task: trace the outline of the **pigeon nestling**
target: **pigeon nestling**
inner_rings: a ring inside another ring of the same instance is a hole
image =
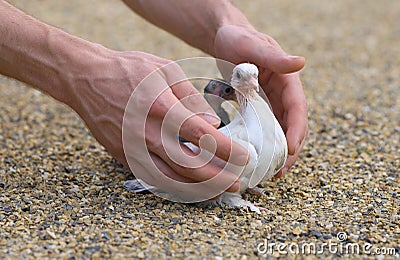
[[[227,125],[218,130],[244,147],[248,149],[250,156],[249,162],[242,170],[240,177],[241,185],[239,191],[235,193],[229,192],[224,192],[217,198],[203,203],[219,204],[236,207],[244,207],[256,212],[260,213],[260,208],[241,197],[246,191],[252,193],[262,193],[262,190],[255,186],[274,175],[284,166],[287,155],[287,145],[285,136],[269,105],[266,102],[258,93],[259,89],[258,78],[258,70],[255,65],[247,63],[243,63],[236,66],[233,70],[231,81],[231,85],[235,90],[235,95],[240,107],[240,113]],[[131,180],[124,183],[125,188],[138,192],[145,190],[139,181]],[[229,171],[229,164],[215,156],[212,162],[223,168],[225,165]],[[199,152],[199,148],[191,143],[184,143],[195,152]],[[156,188],[151,186],[147,187]]]

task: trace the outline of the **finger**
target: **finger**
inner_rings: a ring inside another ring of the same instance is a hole
[[[275,116],[279,122],[285,133],[286,131],[286,127],[284,119],[284,115],[285,111],[283,106],[282,105],[282,89],[280,85],[280,82],[277,82],[276,85],[263,86],[263,89],[268,88],[268,92],[267,97],[269,103]],[[279,74],[280,75],[274,74],[274,76],[280,77],[283,75]]]
[[[168,177],[179,182],[188,183],[193,183],[195,182],[208,180],[209,179],[202,180],[197,178],[197,179],[190,178],[176,172],[177,169],[174,169],[176,165],[167,158],[161,158],[157,155],[153,153],[150,153],[150,156],[157,168],[164,174]],[[240,181],[236,179],[238,178],[236,177],[235,177],[231,179],[227,179],[228,183],[234,183],[225,191],[232,192],[237,192],[240,188]],[[150,183],[158,187],[157,183]],[[229,174],[223,174],[226,178]],[[174,165],[173,169],[169,164]],[[210,169],[205,169],[208,170]]]
[[[285,175],[290,168],[294,165],[297,160],[302,149],[305,143],[305,137],[303,140],[296,151],[294,155],[288,155],[288,156],[285,162],[284,167],[273,177],[280,177]]]
[[[301,143],[303,143],[308,133],[308,109],[307,104],[299,77],[297,73],[295,74],[287,75],[288,82],[283,85],[282,96],[282,103],[284,108],[286,112],[286,128],[287,126],[286,136],[288,144],[288,151],[289,155],[293,155],[301,149]]]
[[[202,94],[198,91],[188,79],[181,67],[176,63],[171,63],[162,69],[166,77],[167,82],[173,93],[182,103],[187,109],[197,114],[205,120],[216,128],[220,125],[220,119],[212,108],[207,102],[204,98]]]
[[[215,151],[215,155],[225,161],[228,161],[236,165],[240,165],[241,166],[246,165],[249,159],[249,155],[247,150],[237,143],[230,139],[226,136],[207,123],[201,118],[197,116],[192,116],[185,121],[180,129],[180,135],[184,137],[185,139],[198,146],[199,146],[200,140],[203,136],[208,135],[213,139],[213,142],[205,142],[203,148],[211,152]],[[216,149],[212,147],[216,145]]]
[[[284,176],[288,171],[295,163],[297,160],[299,156],[299,154],[301,150],[304,145],[305,138],[302,143],[301,143],[299,148],[294,155],[288,155],[287,159],[284,166],[274,177],[277,178]]]
[[[240,145],[230,139],[200,117],[194,114],[189,110],[173,95],[171,90],[167,90],[161,95],[157,99],[152,106],[150,113],[155,116],[161,118],[163,122],[162,126],[164,130],[170,134],[173,133],[178,134],[195,145],[199,146],[201,137],[208,135],[213,141],[204,142],[203,148],[213,153],[218,157],[225,161],[228,161],[236,165],[242,166],[247,164],[249,156],[247,150]],[[209,138],[204,139],[208,140]]]
[[[221,121],[220,119],[210,105],[206,101],[201,93],[197,91],[197,89],[188,81],[186,80],[173,85],[172,84],[171,88],[174,94],[181,102],[186,108],[199,116],[216,128],[220,125]]]
[[[294,164],[296,161],[298,157],[298,154],[294,154],[296,155],[288,155],[287,159],[284,166],[274,177],[278,178],[284,176],[288,171]]]
[[[219,184],[227,184],[229,185],[227,190],[231,192],[235,192],[239,189],[240,185],[240,181],[238,179],[238,175],[230,172],[215,165],[211,163],[202,162],[200,157],[196,156],[191,150],[184,146],[182,146],[182,149],[185,150],[185,153],[193,156],[193,161],[197,160],[197,164],[204,166],[194,168],[186,167],[184,165],[178,164],[169,157],[165,150],[160,150],[156,152],[164,162],[176,173],[182,176],[183,178],[192,180],[190,182],[202,182],[207,181],[219,175],[220,175]],[[168,147],[169,153],[173,147]],[[179,153],[180,151],[174,151]]]
[[[276,178],[278,178],[284,176],[287,172],[294,164],[296,161],[298,157],[298,153],[294,154],[296,155],[288,155],[287,157],[284,165],[280,171],[273,176]]]
[[[280,171],[273,176],[273,178],[279,178],[285,175],[287,171],[286,169],[284,172],[284,169],[281,169]]]
[[[245,38],[238,46],[238,53],[241,53],[241,56],[247,58],[247,60],[258,65],[262,67],[267,68],[274,72],[283,74],[292,73],[300,70],[304,67],[305,63],[305,58],[298,56],[293,56],[289,55],[285,52],[283,50],[275,40],[268,36],[261,34],[263,35],[257,35],[257,37]]]
[[[180,182],[189,183],[193,183],[194,181],[193,179],[184,177],[183,175],[179,174],[178,174],[162,159],[157,155],[153,153],[150,153],[150,156],[153,161],[159,170],[164,174],[170,178]]]
[[[220,174],[219,178],[222,180],[220,185],[224,185],[221,191],[228,189],[228,190],[233,192],[237,190],[240,185],[239,183],[235,183],[240,173],[236,174],[225,171],[221,172],[221,167],[214,165],[212,160],[210,164],[208,162],[213,158],[212,154],[208,153],[208,158],[200,157],[186,146],[178,142],[175,132],[170,130],[168,125],[174,120],[151,118],[146,123],[146,143],[149,150],[153,153],[157,154],[167,165],[175,173],[196,182],[209,180]],[[199,118],[207,126],[218,133],[220,133],[200,118]],[[182,108],[177,110],[180,111],[184,110],[186,108]],[[176,112],[172,114],[176,117]],[[164,121],[168,121],[169,122],[164,124]],[[177,179],[176,176],[171,178]],[[179,102],[178,105],[182,106]],[[225,135],[224,138],[228,139]],[[173,176],[172,173],[169,174]]]
[[[298,158],[301,151],[305,143],[306,139],[307,138],[304,138],[296,150],[295,154],[293,156],[295,157],[293,161],[288,160],[286,164],[285,162],[285,167],[286,165],[288,169],[292,167]],[[308,129],[306,135],[306,137],[308,133]]]
[[[290,112],[288,112],[288,129],[286,133],[286,137],[288,145],[288,154],[290,155],[294,155],[298,153],[301,149],[306,137],[308,133],[307,119],[297,118],[294,117],[296,116],[291,116]]]

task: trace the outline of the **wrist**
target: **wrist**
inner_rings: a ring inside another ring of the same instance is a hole
[[[50,56],[57,75],[54,84],[54,88],[45,90],[45,91],[56,99],[66,104],[75,109],[79,104],[81,94],[84,90],[84,88],[92,87],[93,75],[99,74],[102,59],[106,59],[109,50],[102,46],[68,34],[60,30],[56,30],[48,34],[47,41],[49,54]]]

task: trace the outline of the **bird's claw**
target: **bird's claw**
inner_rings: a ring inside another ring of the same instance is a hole
[[[272,213],[271,212],[270,210],[266,208],[261,206],[263,204],[259,203],[253,203],[255,207],[256,206],[260,211],[268,213]]]
[[[246,189],[246,193],[248,193],[254,195],[258,195],[264,197],[266,197],[265,191],[262,188],[256,187],[252,188],[248,188]]]

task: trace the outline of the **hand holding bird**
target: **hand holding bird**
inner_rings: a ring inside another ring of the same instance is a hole
[[[209,200],[210,203],[219,203],[225,205],[247,207],[254,211],[259,212],[259,208],[248,201],[244,200],[241,195],[250,189],[254,189],[261,181],[271,177],[281,169],[285,162],[287,155],[287,146],[285,136],[279,124],[266,101],[258,94],[259,89],[258,78],[258,70],[256,66],[252,64],[245,63],[237,65],[233,70],[231,84],[235,91],[235,95],[240,107],[240,113],[227,125],[219,129],[219,131],[247,149],[250,155],[250,159],[247,165],[243,168],[240,176],[241,186],[240,190],[236,193],[230,192],[224,192],[215,200]],[[139,192],[148,189],[154,191],[157,187],[147,185],[143,186],[138,180],[128,181],[123,185],[129,190]],[[213,163],[222,167],[231,167],[231,165],[217,157],[213,157]],[[193,152],[200,153],[200,148],[190,143],[185,143]]]

